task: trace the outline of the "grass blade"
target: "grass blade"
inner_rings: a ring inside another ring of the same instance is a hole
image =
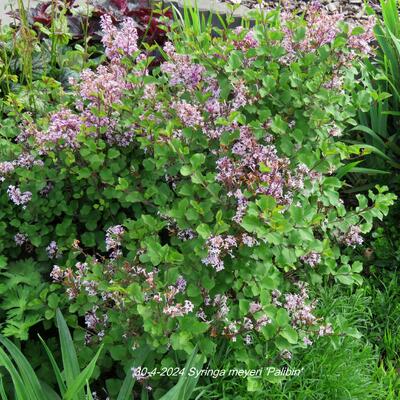
[[[101,352],[103,348],[103,344],[99,349],[94,357],[91,361],[85,368],[78,376],[71,385],[69,385],[64,397],[65,400],[71,400],[82,391],[85,385],[89,380],[93,374],[97,361]]]
[[[69,331],[68,327],[62,315],[61,311],[58,308],[56,314],[58,328],[59,332],[61,349],[64,372],[65,376],[65,380],[68,388],[72,385],[80,374],[80,370],[78,361],[72,338]],[[77,393],[77,398],[84,399],[84,392]]]
[[[66,387],[59,368],[56,362],[52,353],[40,335],[38,335],[41,342],[46,352],[52,366],[59,387],[60,393],[63,397],[66,391]]]
[[[25,390],[32,400],[37,398],[39,400],[43,398],[43,392],[40,384],[35,372],[25,357],[19,349],[8,339],[0,335],[0,343],[5,347],[16,364],[18,368],[20,374],[25,386]]]
[[[13,382],[15,392],[16,396],[15,399],[20,400],[34,400],[28,398],[25,389],[24,383],[20,375],[12,362],[8,356],[2,348],[0,348],[0,364],[6,368],[10,375]]]
[[[4,386],[3,383],[3,379],[0,375],[0,392],[1,400],[8,400],[8,398],[5,392]]]

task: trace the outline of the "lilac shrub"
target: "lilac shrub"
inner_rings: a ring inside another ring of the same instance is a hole
[[[48,265],[47,278],[53,282],[48,289],[74,315],[84,318],[86,345],[103,342],[113,358],[124,363],[142,351],[152,352],[145,367],[176,366],[177,359],[198,345],[204,356],[212,355],[221,342],[226,341],[246,368],[259,368],[271,357],[289,361],[299,348],[307,348],[322,336],[336,337],[339,333],[333,317],[320,314],[313,286],[329,280],[338,284],[361,284],[361,263],[348,261],[353,248],[362,244],[363,236],[371,230],[374,218],[382,219],[395,197],[379,186],[367,195],[357,195],[359,206],[351,208],[340,199],[341,181],[335,173],[353,154],[359,154],[363,147],[340,142],[340,133],[353,124],[358,107],[365,107],[365,93],[356,92],[358,60],[370,51],[371,26],[359,30],[340,22],[340,16],[329,16],[314,2],[302,19],[285,12],[258,13],[256,27],[225,30],[220,38],[205,32],[195,40],[173,29],[163,51],[167,60],[156,68],[152,63],[151,48],[142,51],[137,44],[137,32],[129,19],[118,30],[107,16],[102,20],[103,40],[108,62],[94,70],[85,70],[74,83],[75,105],[69,108],[63,106],[46,121],[25,125],[18,138],[24,153],[31,156],[28,167],[9,160],[0,164],[3,188],[8,188],[7,208],[2,218],[12,239],[1,246],[11,258],[30,247],[31,255]],[[44,317],[52,318],[52,300]],[[145,380],[147,385],[162,377],[153,376]],[[21,205],[25,208],[16,219]]]

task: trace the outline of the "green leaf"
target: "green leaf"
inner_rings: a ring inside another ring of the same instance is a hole
[[[55,374],[57,382],[61,394],[63,397],[66,391],[66,387],[60,370],[56,362],[52,353],[40,335],[38,335],[39,339],[44,347],[44,348],[52,366],[54,374]]]
[[[211,235],[211,231],[208,225],[204,224],[200,224],[196,229],[197,233],[204,239],[206,239],[210,237]]]
[[[76,353],[72,339],[67,325],[62,315],[61,311],[57,308],[56,314],[57,326],[58,326],[60,341],[62,359],[63,363],[65,380],[68,388],[70,388],[74,383],[80,374],[80,370],[78,361]],[[80,391],[79,393],[75,393],[74,395],[76,399],[84,400],[84,392]]]
[[[82,372],[78,375],[74,381],[69,385],[64,397],[65,400],[72,400],[83,393],[83,389],[85,385],[89,380],[93,374],[97,361],[101,352],[103,348],[103,345],[101,345],[95,356]]]
[[[296,344],[298,341],[298,334],[296,330],[289,326],[285,327],[280,333],[281,336],[285,338],[288,342],[292,344]]]
[[[21,377],[24,383],[26,393],[30,396],[31,399],[39,399],[43,397],[43,393],[38,379],[33,369],[30,364],[18,348],[8,339],[0,335],[0,341],[2,345],[6,347],[11,356],[15,362],[18,368]]]

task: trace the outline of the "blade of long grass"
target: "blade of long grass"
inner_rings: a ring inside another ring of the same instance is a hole
[[[5,392],[5,389],[3,383],[3,379],[0,375],[0,392],[1,400],[8,400],[8,398]]]
[[[40,335],[38,335],[41,342],[44,348],[52,366],[57,382],[61,396],[62,395],[63,397],[66,391],[66,387],[59,368],[50,349],[48,347]]]
[[[46,396],[44,400],[61,400],[61,398],[49,385],[44,382],[41,382],[42,390],[45,396]]]
[[[81,392],[93,374],[97,361],[103,348],[103,344],[99,349],[94,357],[91,361],[85,368],[78,376],[71,385],[69,385],[67,390],[64,396],[64,400],[71,400]]]
[[[189,371],[193,369],[199,370],[203,364],[202,360],[196,359],[198,349],[197,344],[187,361],[183,373],[180,377],[177,384],[163,396],[160,400],[184,400],[189,399],[197,383],[199,376],[196,377],[197,373],[193,376],[189,375]]]
[[[385,143],[379,135],[371,129],[369,127],[361,125],[359,125],[351,129],[351,131],[359,131],[365,133],[370,136],[373,140],[379,144],[379,149],[382,151],[386,150],[385,149]]]
[[[73,384],[80,373],[80,369],[74,345],[67,325],[62,315],[61,311],[57,308],[56,316],[59,333],[61,349],[62,358],[64,371],[67,387],[69,387]],[[77,394],[77,397],[83,399],[85,394],[82,392]]]
[[[43,397],[43,392],[40,384],[35,372],[28,361],[19,349],[15,345],[15,344],[8,339],[0,335],[0,341],[7,350],[15,362],[19,370],[19,372],[25,384],[26,390],[33,400],[35,398],[39,400]]]
[[[359,173],[371,175],[378,175],[376,174],[385,175],[389,175],[392,173],[388,171],[387,171],[369,168],[360,167],[356,167],[352,169],[353,174],[354,173]]]
[[[118,395],[117,400],[130,400],[131,398],[132,393],[135,381],[131,374],[129,373],[128,373],[125,378],[124,380],[121,388]]]
[[[94,400],[92,394],[89,384],[89,383],[88,381],[86,387],[87,397],[88,399],[86,400]]]
[[[23,381],[20,375],[12,362],[8,356],[2,348],[0,348],[0,365],[4,366],[10,375],[13,382],[15,392],[16,396],[15,399],[20,400],[34,400],[30,399],[25,391],[25,386]]]
[[[349,163],[339,168],[336,172],[336,176],[339,180],[340,179],[353,170],[354,168],[355,167],[363,161],[361,160],[359,161],[354,161],[356,162]]]

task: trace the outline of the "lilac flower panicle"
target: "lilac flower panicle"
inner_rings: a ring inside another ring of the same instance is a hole
[[[132,56],[138,49],[137,43],[138,39],[138,35],[134,20],[131,18],[126,18],[121,25],[119,30],[113,23],[110,15],[103,15],[100,20],[100,24],[103,31],[103,35],[102,42],[105,47],[106,56],[113,61],[119,61],[122,56]]]
[[[32,194],[30,191],[22,192],[18,187],[11,185],[10,185],[7,190],[8,195],[10,199],[14,204],[23,206],[23,208],[26,208],[26,204],[29,203],[32,198]]]
[[[303,261],[303,263],[307,264],[312,267],[316,267],[321,261],[321,254],[316,252],[311,252],[299,258]]]
[[[17,233],[14,237],[14,239],[15,243],[19,246],[21,246],[27,242],[28,241],[28,237],[24,234],[21,233]]]
[[[117,258],[122,255],[122,253],[120,249],[120,247],[122,243],[122,238],[125,232],[125,231],[124,227],[120,225],[116,225],[116,226],[109,227],[106,232],[105,242],[106,244],[106,249],[107,251],[111,251],[111,253],[110,257],[113,258]]]
[[[234,236],[228,235],[224,236],[218,235],[209,238],[206,243],[208,251],[208,256],[201,261],[206,265],[211,265],[217,272],[224,269],[224,262],[222,258],[225,254],[229,254],[232,258],[233,255],[231,251],[232,248],[237,247],[237,242]]]
[[[353,247],[357,246],[362,244],[364,240],[362,236],[361,235],[361,229],[358,225],[354,225],[349,228],[349,229],[345,234],[341,234],[338,238],[339,242],[345,245]]]
[[[14,171],[15,167],[13,162],[7,161],[5,161],[0,163],[0,182],[4,181],[6,176],[10,174]]]
[[[262,308],[260,303],[256,302],[253,302],[250,304],[249,311],[252,315],[253,314],[261,310]]]
[[[49,245],[46,247],[46,251],[49,258],[52,259],[56,258],[60,256],[60,252],[58,248],[57,244],[55,241],[51,241]]]
[[[177,54],[174,47],[171,42],[167,42],[164,47],[164,50],[170,59],[161,65],[161,71],[170,76],[169,83],[171,86],[182,85],[189,90],[194,90],[202,80],[205,69],[202,65],[193,63],[188,55]]]
[[[178,292],[184,292],[186,288],[187,283],[185,279],[181,276],[177,279],[175,286],[176,285]]]
[[[54,265],[50,274],[50,278],[55,282],[61,282],[64,278],[65,275],[63,270],[57,265]]]

